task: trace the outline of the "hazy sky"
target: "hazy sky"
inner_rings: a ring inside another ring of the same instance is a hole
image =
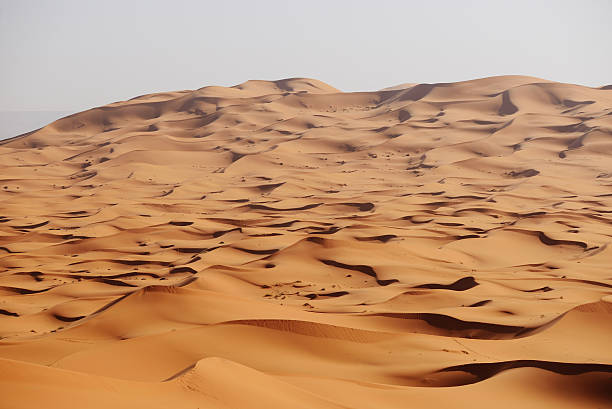
[[[553,80],[596,86],[612,83],[612,0],[493,1],[387,1],[383,0],[269,1],[128,1],[0,0],[0,111],[77,111],[142,94],[168,90],[193,89],[208,85],[234,85],[249,79],[276,79],[300,76],[317,78],[345,91],[373,90],[405,82],[447,82],[501,74],[526,74]]]

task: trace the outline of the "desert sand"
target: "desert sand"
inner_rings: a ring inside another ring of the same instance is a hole
[[[5,408],[492,408],[610,408],[612,401],[612,87],[591,88],[522,76],[502,76],[455,83],[404,85],[375,92],[345,93],[317,80],[298,78],[146,95],[71,115],[33,132],[0,143],[0,407]]]

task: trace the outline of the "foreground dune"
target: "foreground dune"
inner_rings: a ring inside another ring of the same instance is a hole
[[[444,408],[600,408],[612,406],[612,214],[612,90],[557,83],[529,77],[505,76],[448,84],[408,84],[375,92],[344,93],[316,80],[249,81],[231,88],[219,87],[146,95],[69,116],[31,133],[0,142],[0,392],[2,408]]]

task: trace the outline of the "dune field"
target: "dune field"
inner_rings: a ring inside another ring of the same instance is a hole
[[[298,78],[146,95],[71,115],[39,130],[0,142],[0,409],[12,408],[348,408],[371,409],[400,408],[612,408],[612,86],[592,88],[521,76],[502,76],[455,83],[405,85],[374,92],[345,93],[317,80]]]

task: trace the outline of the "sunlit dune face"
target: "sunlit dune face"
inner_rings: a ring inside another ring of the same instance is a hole
[[[375,92],[344,93],[317,80],[298,78],[148,95],[71,115],[28,135],[0,142],[0,398],[10,407],[291,408],[489,408],[493,399],[497,408],[523,408],[526,395],[533,407],[592,408],[610,406],[612,321],[612,90],[557,83],[529,77],[508,76],[445,84],[408,84]]]

